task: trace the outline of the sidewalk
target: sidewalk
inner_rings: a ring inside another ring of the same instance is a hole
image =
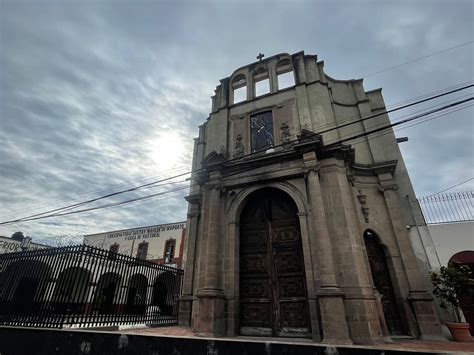
[[[370,345],[353,345],[345,346],[337,345],[337,347],[345,347],[363,349],[406,351],[417,351],[424,352],[429,351],[443,353],[455,353],[457,352],[474,354],[474,337],[471,343],[461,343],[450,341],[435,341],[419,340],[403,339],[397,340],[393,343]],[[121,330],[120,333],[129,334],[153,336],[176,337],[192,338],[205,339],[205,338],[194,335],[189,327],[172,326],[170,327],[144,328],[138,329]],[[297,344],[307,345],[311,344],[318,345],[330,346],[330,344],[322,344],[314,343],[309,339],[283,338],[249,337],[240,336],[236,337],[220,337],[215,339],[222,340],[226,340],[254,342],[292,343]]]

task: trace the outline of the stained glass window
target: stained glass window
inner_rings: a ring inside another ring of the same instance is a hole
[[[274,145],[273,130],[273,126],[272,111],[266,111],[251,116],[250,119],[251,130],[252,148],[252,153],[264,151],[273,147]]]

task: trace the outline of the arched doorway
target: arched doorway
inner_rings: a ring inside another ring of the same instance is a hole
[[[310,327],[305,274],[299,222],[297,214],[298,210],[293,200],[283,191],[273,188],[265,188],[255,192],[249,197],[243,209],[240,220],[240,333],[245,335],[280,336],[310,336],[311,331]]]
[[[83,313],[85,310],[85,306],[89,292],[91,276],[90,271],[80,267],[72,267],[63,271],[59,276],[56,283],[52,298],[53,307],[56,312],[64,312]]]
[[[127,313],[137,314],[141,314],[145,313],[146,309],[147,293],[148,281],[146,277],[142,274],[134,274],[130,279],[128,285],[128,290],[126,308]]]
[[[43,299],[46,291],[51,270],[50,266],[43,262],[38,260],[21,260],[13,263],[8,266],[2,274],[0,281],[0,293],[2,301],[1,310],[7,312],[12,311],[17,314],[33,314],[41,310],[45,303]]]
[[[402,323],[392,282],[383,247],[378,241],[378,237],[371,231],[368,230],[364,232],[364,240],[366,248],[374,286],[381,296],[382,297],[381,301],[385,319],[389,333],[392,335],[400,335],[404,334],[403,323]]]
[[[160,315],[166,315],[168,316],[175,315],[177,310],[177,300],[179,296],[177,292],[179,289],[178,278],[170,272],[164,272],[156,278],[153,287],[152,306],[158,307]]]
[[[471,278],[474,278],[474,251],[465,250],[467,251],[462,251],[455,254],[451,257],[448,263],[448,266],[451,267],[455,265],[462,265],[466,266],[470,269],[471,273]],[[468,295],[459,295],[459,300],[462,311],[466,320],[470,326],[470,331],[471,335],[474,335],[474,300],[472,296]]]
[[[94,309],[99,311],[100,314],[104,314],[111,313],[115,310],[114,302],[117,294],[120,289],[121,276],[116,273],[110,272],[102,275],[99,279],[97,283],[95,296],[94,301]]]

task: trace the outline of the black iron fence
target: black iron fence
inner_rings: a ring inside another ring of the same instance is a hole
[[[85,245],[63,247],[4,254],[0,254],[0,324],[18,326],[43,327],[92,327],[128,324],[177,325],[178,299],[181,289],[182,270]]]
[[[419,203],[427,224],[470,221],[474,220],[474,191],[468,191],[466,192],[457,192],[433,195],[424,197],[418,198]]]

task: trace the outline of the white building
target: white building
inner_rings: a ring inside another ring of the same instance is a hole
[[[431,271],[436,270],[443,266],[449,266],[454,263],[467,265],[474,274],[474,191],[439,194],[418,198],[418,202],[422,210],[426,225],[406,225],[416,256],[426,275]],[[466,321],[470,323],[472,333],[474,336],[474,303],[470,301],[461,305]],[[451,320],[449,315],[444,312],[442,317]]]
[[[186,222],[176,222],[178,223],[164,224],[137,228],[107,232],[87,235],[84,236],[84,244],[93,246],[105,249],[161,264],[168,264],[172,266],[180,268],[182,265],[185,235]]]

